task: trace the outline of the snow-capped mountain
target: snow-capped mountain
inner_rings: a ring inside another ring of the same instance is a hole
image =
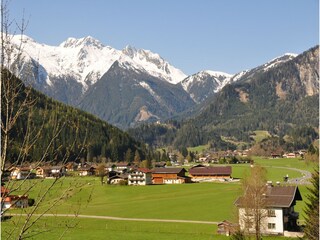
[[[276,67],[280,64],[284,63],[295,58],[298,54],[289,53],[285,53],[284,55],[277,57],[271,60],[264,64],[249,70],[245,70],[240,72],[236,74],[230,79],[230,84],[231,82],[242,81],[250,81],[254,75],[257,73],[261,73]]]
[[[78,39],[74,38],[69,38],[58,46],[51,46],[39,43],[27,36],[16,35],[11,39],[14,46],[14,54],[18,54],[18,45],[22,46],[22,58],[20,62],[20,72],[12,71],[20,78],[45,94],[55,99],[90,112],[122,128],[133,126],[136,122],[162,120],[182,112],[188,112],[195,104],[202,105],[208,104],[213,96],[219,92],[227,85],[235,82],[250,81],[255,78],[261,73],[271,70],[296,57],[296,54],[286,54],[255,68],[232,75],[227,73],[207,70],[188,76],[178,69],[171,65],[158,54],[147,50],[126,46],[123,50],[118,50],[104,44],[90,36]]]
[[[135,126],[139,122],[163,120],[171,117],[178,113],[187,110],[195,104],[186,91],[178,84],[172,84],[166,81],[163,81],[158,78],[153,76],[144,70],[133,68],[133,65],[123,61],[116,61],[110,68],[101,78],[101,79],[91,86],[85,94],[78,106],[82,109],[95,115],[108,122],[121,128],[126,128]]]
[[[197,103],[199,103],[203,101],[214,94],[215,93],[221,90],[225,85],[229,83],[230,80],[233,75],[227,73],[215,71],[205,70],[207,71],[202,71],[190,76],[185,79],[180,83],[184,90],[189,93],[193,100]]]
[[[182,71],[174,67],[167,62],[158,54],[152,52],[148,50],[138,49],[134,49],[136,48],[130,46],[126,46],[121,52],[125,55],[119,60],[131,63],[131,65],[143,67],[143,69],[151,75],[159,78],[164,79],[170,83],[175,84],[180,82],[187,77]]]
[[[58,46],[51,46],[39,43],[27,36],[15,35],[12,40],[16,47],[20,45],[22,40],[22,53],[25,61],[33,65],[33,72],[36,72],[37,80],[33,85],[38,89],[53,97],[68,103],[75,104],[74,100],[69,100],[63,97],[70,94],[66,93],[58,97],[54,94],[50,94],[50,92],[58,92],[64,89],[68,89],[68,85],[81,90],[76,98],[78,98],[87,91],[89,87],[99,80],[103,74],[107,72],[113,63],[117,61],[128,68],[134,69],[138,69],[162,80],[174,84],[179,82],[187,76],[184,73],[171,65],[157,54],[148,50],[138,49],[128,46],[122,50],[118,50],[104,44],[90,36],[78,39],[74,38],[69,38]]]

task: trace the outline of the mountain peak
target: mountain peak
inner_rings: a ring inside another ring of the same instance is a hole
[[[59,45],[60,47],[69,48],[75,48],[81,46],[90,46],[95,47],[100,49],[104,47],[104,46],[100,41],[96,39],[91,36],[86,36],[88,37],[79,38],[79,39],[71,37],[67,39],[67,40],[63,42]]]
[[[136,53],[137,53],[137,49],[134,47],[130,45],[127,45],[122,51],[122,53],[130,57],[131,58],[133,58]]]

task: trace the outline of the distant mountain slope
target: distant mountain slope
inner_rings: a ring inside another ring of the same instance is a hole
[[[176,146],[194,146],[209,143],[214,146],[227,148],[232,146],[224,141],[225,137],[231,138],[235,141],[251,142],[250,136],[254,130],[265,130],[274,135],[278,135],[282,141],[292,139],[287,144],[300,148],[306,147],[318,135],[319,119],[319,47],[317,46],[297,56],[288,54],[240,75],[234,80],[235,76],[231,77],[230,84],[225,85],[221,90],[194,107],[193,111],[187,111],[177,118],[174,125],[170,124],[140,126],[135,129],[130,129],[131,136],[138,136],[138,140],[150,140],[149,144],[154,143],[158,145],[167,144],[172,144]],[[148,133],[144,133],[144,129],[148,129]],[[194,117],[187,121],[188,116]]]
[[[196,126],[203,138],[204,143],[210,139],[210,135],[214,133],[218,133],[225,136],[233,136],[239,139],[244,139],[248,138],[248,132],[259,129],[262,130],[267,130],[274,134],[283,135],[287,134],[290,130],[296,127],[307,126],[318,127],[319,117],[319,78],[318,65],[319,47],[317,46],[290,60],[279,64],[275,67],[253,73],[244,80],[228,85],[219,92],[209,106],[203,110],[201,114],[193,120],[188,123],[191,126]],[[184,140],[179,138],[184,134],[177,134],[177,142],[184,142]]]
[[[78,106],[84,110],[96,115],[109,122],[122,128],[126,128],[142,121],[155,121],[171,117],[178,112],[184,111],[195,103],[189,96],[180,86],[168,83],[150,75],[149,72],[138,69],[129,62],[122,62],[116,61],[109,70],[98,82],[91,86]]]
[[[30,150],[25,157],[25,161],[39,161],[42,155],[45,155],[44,161],[52,161],[57,163],[65,159],[72,161],[78,161],[82,158],[92,161],[93,157],[103,157],[110,158],[114,161],[118,161],[123,160],[124,153],[129,149],[134,153],[137,149],[143,158],[146,154],[144,145],[136,141],[126,133],[88,113],[65,105],[54,100],[35,90],[31,89],[31,93],[28,98],[32,105],[26,107],[17,121],[10,134],[11,139],[8,157],[12,162],[17,160],[20,151],[24,141],[28,138],[31,140],[40,130],[41,132],[36,143]],[[27,89],[18,79],[14,77],[7,71],[3,71],[1,76],[2,84],[1,90],[4,91],[4,85],[10,81],[11,86],[19,86],[19,90],[16,100],[19,107],[26,95]],[[5,105],[6,100],[2,91],[2,100],[1,116],[4,121],[6,117]],[[25,135],[28,125],[30,135]],[[54,137],[54,132],[60,132],[57,137]],[[51,146],[47,153],[46,152],[47,146]],[[52,145],[48,144],[53,140]],[[4,136],[2,131],[2,137]]]

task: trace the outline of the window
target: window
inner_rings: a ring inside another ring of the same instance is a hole
[[[268,217],[276,217],[275,210],[273,209],[268,209]]]
[[[275,229],[276,228],[276,224],[274,223],[268,223],[268,229]]]

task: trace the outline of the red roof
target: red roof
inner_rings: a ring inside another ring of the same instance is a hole
[[[3,186],[1,186],[1,196],[2,196],[9,193],[11,191]]]
[[[188,173],[194,176],[201,175],[201,176],[208,175],[206,176],[219,175],[231,175],[232,171],[232,170],[231,166],[226,166],[222,167],[199,167],[191,168]]]

